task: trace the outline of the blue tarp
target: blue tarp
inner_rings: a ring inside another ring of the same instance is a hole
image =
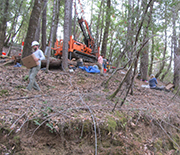
[[[14,67],[19,67],[23,66],[19,63],[18,62],[15,66],[14,64]]]
[[[83,67],[79,66],[80,69],[84,70],[89,73],[100,73],[100,70],[95,67],[91,66],[85,67],[87,66],[81,66]]]

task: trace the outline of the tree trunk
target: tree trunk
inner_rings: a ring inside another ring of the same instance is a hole
[[[42,0],[35,0],[33,8],[30,19],[28,29],[28,33],[27,31],[26,37],[24,43],[24,47],[22,55],[22,59],[23,58],[31,54],[32,48],[31,49],[31,44],[34,39],[36,31],[38,24],[39,19],[41,11],[41,6]]]
[[[143,51],[142,52],[141,60],[140,69],[141,77],[143,80],[147,80],[148,69],[149,57],[149,43],[147,43],[147,44]],[[145,19],[146,25],[146,27],[144,27],[144,33],[143,40],[144,42],[147,38],[148,34],[148,29],[150,25],[151,21],[153,8],[154,0],[152,0],[152,2],[150,4],[150,10],[148,14],[147,15],[148,19],[146,21]],[[147,0],[145,4],[145,1],[143,1],[143,5],[147,5]]]
[[[118,39],[114,44],[111,51],[110,52],[109,57],[108,57],[110,62],[112,62],[112,57],[115,50],[116,45],[118,44]]]
[[[8,43],[12,43],[13,41],[12,37],[14,36],[16,28],[15,30],[15,26],[17,25],[17,21],[19,14],[20,13],[23,2],[23,0],[21,0],[19,4],[19,8],[18,9],[15,13],[14,18],[13,16],[13,21],[11,25],[11,28],[10,28],[8,36],[4,45],[5,46],[9,45],[8,44]]]
[[[72,6],[73,2],[72,4],[73,0],[69,0],[70,2],[70,16],[69,21],[70,19],[69,24],[69,38],[72,34]]]
[[[51,33],[50,38],[50,43],[49,47],[51,48],[48,49],[47,56],[47,62],[46,67],[46,71],[47,73],[49,69],[49,65],[50,61],[49,59],[50,59],[51,51],[52,44],[54,31],[55,25],[54,26],[55,22],[55,17],[56,13],[55,15],[56,11],[55,12],[56,8],[56,0],[54,0],[53,7],[53,13],[52,20],[51,31],[50,35]]]
[[[100,37],[99,35],[99,28],[101,17],[100,19],[102,12],[102,8],[104,5],[104,0],[102,0],[100,6],[100,10],[98,15],[98,19],[96,27],[97,27],[96,36],[96,45],[99,47],[101,40],[98,38],[101,38],[102,31],[102,27],[101,29]],[[103,25],[102,22],[103,24],[103,19],[104,19],[102,14],[102,21],[101,26]],[[104,11],[103,12],[104,14]]]
[[[73,32],[74,40],[76,40],[76,25],[77,21],[76,23],[77,19],[77,13],[76,4],[76,0],[74,2],[74,7],[75,5],[74,10],[74,21]]]
[[[41,24],[41,19],[39,18],[38,24],[35,35],[34,40],[38,41],[38,43],[40,38]]]
[[[168,73],[170,70],[172,62],[173,50],[172,46],[171,49],[171,53],[170,60],[168,61],[170,61],[167,69],[165,73],[162,75],[161,80],[162,81],[163,81],[165,77]]]
[[[165,61],[167,46],[167,29],[165,29],[165,44],[164,42],[165,46],[163,52],[163,58],[162,63],[160,67],[159,71],[155,76],[157,79],[159,77],[163,70],[165,65]],[[167,25],[167,5],[165,5],[165,25]]]
[[[71,2],[68,0],[66,0],[65,3],[65,8],[64,23],[64,37],[63,46],[62,57],[63,55],[62,66],[62,67],[65,72],[68,68],[68,48],[69,34],[70,34],[69,30],[70,30],[69,26],[71,25],[69,25],[71,14],[70,16],[71,11],[70,10],[71,6],[70,8]]]
[[[180,77],[180,68],[179,61],[180,63],[179,56],[180,55],[178,50],[177,47],[177,40],[176,29],[177,13],[175,10],[175,5],[173,9],[172,8],[173,14],[172,12],[173,20],[173,43],[174,47],[173,45],[174,49],[174,79],[173,81],[175,82],[173,82],[175,86],[175,90],[176,89],[179,87]]]
[[[91,14],[90,25],[91,28],[92,24],[93,18],[92,20],[93,12],[93,8],[94,0],[91,0]]]
[[[165,43],[165,47],[163,51],[163,56],[162,63],[158,72],[155,76],[157,79],[159,77],[162,72],[164,68],[166,60],[165,62],[165,58],[167,46],[167,35],[165,34],[166,39],[164,40],[166,40]]]
[[[59,17],[60,13],[59,12],[60,8],[60,4],[61,0],[57,0],[56,12],[55,23],[55,27],[54,30],[55,28],[54,33],[53,37],[54,35],[52,44],[53,46],[56,41],[57,37],[57,33],[59,21]]]
[[[130,66],[132,62],[133,49],[131,45],[133,44],[133,39],[132,35],[133,37],[132,30],[132,18],[131,20],[132,16],[133,12],[131,12],[135,9],[133,9],[131,0],[128,0],[128,7],[129,5],[128,12],[128,21],[127,34],[126,39],[127,37],[126,42],[125,51],[126,51],[128,56],[128,60],[130,60],[128,65]],[[128,86],[130,84],[130,80],[132,75],[132,71],[130,71],[125,82],[127,83]]]
[[[25,13],[22,15],[22,19],[20,24],[16,31],[14,32],[14,34],[12,35],[11,40],[14,40],[15,37],[16,37],[17,33],[20,36],[20,30],[21,30],[21,28],[22,28],[23,24],[25,21],[27,17],[26,17],[29,14],[30,14],[29,11],[32,7],[33,6],[32,2],[30,3],[30,5],[27,10],[25,11]],[[20,42],[24,41],[24,34],[23,37],[21,38]],[[15,39],[18,40],[18,39]],[[12,42],[12,41],[9,41]],[[16,25],[16,26],[18,26]],[[17,37],[17,38],[19,38]]]
[[[104,5],[105,3],[103,1],[103,9],[101,19],[102,19],[100,25],[101,25],[101,29],[98,43],[98,46],[100,46],[102,41],[102,37],[104,26],[104,14],[105,6]]]
[[[140,65],[140,69],[141,79],[143,80],[147,80],[148,66],[149,58],[148,60],[149,54],[148,55],[149,51],[148,53],[149,49],[149,43],[147,43],[146,47],[143,49],[140,61],[141,62]]]
[[[3,2],[1,2],[2,11],[1,9],[0,14],[0,55],[2,55],[2,52],[5,39],[6,27],[7,27],[6,23],[7,25],[8,10],[9,4],[9,0],[3,0]]]
[[[151,54],[151,58],[149,70],[149,77],[152,73],[153,68],[154,54],[154,45],[155,47],[154,41],[154,37],[152,37],[152,43]],[[152,33],[154,34],[154,30]]]
[[[107,45],[108,36],[110,24],[110,14],[111,16],[110,12],[111,0],[107,0],[107,4],[106,15],[106,24],[104,32],[103,39],[102,47],[101,54],[105,56],[103,57],[106,57],[106,53]]]
[[[47,12],[47,4],[48,0],[44,0],[44,3],[42,15],[42,36],[41,41],[42,45],[41,48],[43,52],[45,52],[46,46],[46,21],[47,17],[46,19],[47,14],[46,16]]]

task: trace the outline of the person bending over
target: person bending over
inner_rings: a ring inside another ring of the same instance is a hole
[[[35,61],[38,61],[39,63],[40,64],[36,66],[31,68],[29,71],[29,83],[27,87],[27,91],[28,89],[30,92],[33,87],[34,89],[39,91],[41,90],[38,84],[37,83],[35,78],[37,74],[41,67],[41,60],[45,59],[44,53],[39,49],[39,43],[37,41],[33,41],[31,47],[32,45],[32,47],[34,51],[33,53],[36,57]]]

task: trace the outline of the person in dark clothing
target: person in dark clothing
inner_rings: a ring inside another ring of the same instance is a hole
[[[158,84],[157,80],[153,74],[151,74],[149,82],[149,85],[151,89],[162,90],[164,90],[164,87],[160,87],[156,86]]]

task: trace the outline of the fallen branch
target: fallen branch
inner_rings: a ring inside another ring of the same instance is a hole
[[[166,131],[159,122],[156,121],[157,123],[163,131],[172,142],[180,149],[180,146],[172,139],[170,135],[168,135],[168,133]]]
[[[115,70],[107,80],[102,82],[101,86],[104,86],[106,89],[108,86],[108,84],[110,80],[117,72],[117,71],[122,70],[125,68],[126,68],[127,64],[128,66],[129,61],[123,66],[125,67],[121,67],[116,69]]]
[[[14,59],[13,61],[12,59],[0,65],[1,66],[12,65],[14,63]]]
[[[41,95],[34,95],[34,96],[20,97],[12,99],[14,98],[10,98],[0,101],[0,104],[2,102],[3,103],[5,101],[11,100],[10,101],[16,100],[27,99],[38,98],[43,96]],[[45,96],[46,96],[46,95],[45,94]]]
[[[15,128],[15,124],[26,114],[26,112],[20,116],[11,126],[10,128],[11,130],[9,134],[8,133],[8,137],[14,129]]]

